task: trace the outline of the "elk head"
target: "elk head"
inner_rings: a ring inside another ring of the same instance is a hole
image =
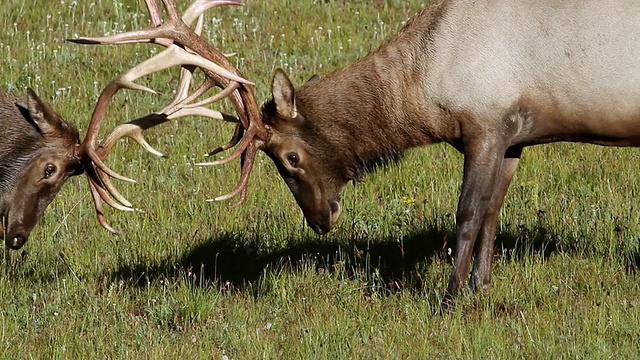
[[[19,249],[24,245],[37,222],[67,179],[71,176],[83,173],[80,161],[75,152],[79,142],[79,136],[77,130],[63,119],[38,97],[33,90],[28,89],[28,98],[26,104],[9,94],[0,93],[0,122],[3,126],[0,136],[0,222],[0,235],[10,249]]]
[[[336,222],[340,213],[340,195],[346,183],[355,177],[331,159],[334,147],[329,139],[324,143],[311,122],[306,121],[295,100],[295,90],[284,72],[278,70],[273,81],[273,99],[265,104],[261,114],[256,103],[251,83],[218,51],[200,37],[202,13],[209,8],[222,4],[239,5],[238,0],[196,0],[181,17],[177,13],[174,0],[163,0],[169,19],[163,23],[155,0],[146,0],[154,28],[101,38],[81,38],[68,40],[83,44],[126,44],[138,42],[148,42],[162,45],[168,48],[116,78],[105,88],[98,101],[86,137],[79,150],[91,187],[99,221],[107,230],[114,231],[106,222],[102,210],[102,200],[120,210],[133,211],[132,205],[113,187],[110,178],[133,181],[110,170],[103,161],[115,141],[124,136],[132,137],[151,153],[162,156],[160,152],[150,147],[140,133],[146,129],[172,119],[188,115],[196,115],[236,122],[234,134],[228,143],[210,152],[209,156],[236,146],[235,151],[223,160],[196,164],[201,166],[225,164],[239,157],[242,163],[240,181],[233,191],[214,200],[225,200],[239,195],[239,200],[234,206],[242,204],[246,197],[249,178],[257,151],[262,150],[271,158],[303,211],[309,225],[318,233],[327,233]],[[96,141],[99,125],[113,95],[122,88],[153,91],[132,82],[138,78],[174,66],[182,66],[181,75],[175,97],[169,105],[157,112],[117,127],[97,146]],[[203,106],[229,96],[239,118],[211,110]],[[197,90],[189,93],[192,72],[200,68],[205,75],[205,80]],[[196,101],[213,87],[219,87],[221,91],[205,100]],[[199,23],[191,30],[191,25],[197,18]]]
[[[342,138],[332,135],[332,121],[322,121],[323,126],[319,128],[317,119],[308,117],[315,113],[316,117],[323,115],[315,111],[307,111],[303,102],[297,101],[295,88],[285,73],[279,68],[274,75],[272,83],[272,98],[262,106],[262,120],[271,130],[271,140],[265,144],[263,150],[274,162],[278,170],[303,212],[309,226],[317,233],[322,234],[326,233],[335,225],[341,212],[340,200],[343,189],[349,181],[358,179],[353,172],[347,170],[342,153],[337,155],[336,150],[346,148],[335,142]],[[315,75],[304,86],[315,83],[319,78]]]

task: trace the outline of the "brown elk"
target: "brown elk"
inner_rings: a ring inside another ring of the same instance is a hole
[[[240,194],[240,204],[245,199],[249,176],[257,150],[261,149],[272,159],[303,212],[311,229],[325,234],[335,225],[341,210],[340,200],[343,189],[349,181],[358,181],[379,162],[397,158],[406,149],[439,142],[449,143],[464,155],[464,174],[456,217],[457,247],[447,294],[452,297],[467,280],[473,255],[475,259],[470,284],[473,289],[488,289],[491,278],[491,264],[499,210],[525,146],[560,141],[584,142],[612,146],[640,146],[640,45],[640,7],[633,0],[544,0],[533,2],[522,0],[472,1],[458,0],[438,0],[414,17],[399,33],[376,50],[348,67],[295,88],[284,72],[276,71],[272,83],[272,97],[258,114],[251,88],[248,84],[205,71],[207,80],[224,89],[219,94],[230,95],[240,119],[231,141],[214,152],[237,146],[231,157],[210,164],[226,163],[240,155],[243,163],[240,183],[234,191],[216,199],[221,200]],[[86,43],[126,43],[136,41],[165,42],[212,60],[214,50],[183,26],[169,0],[164,0],[171,20],[154,29],[107,38],[77,40]],[[94,153],[91,157],[99,175],[117,176],[100,163],[104,153]],[[102,176],[103,181],[94,187],[115,196],[107,176]],[[235,74],[240,73],[221,59],[224,68]],[[187,98],[191,101],[205,92],[199,90]],[[162,110],[161,122],[172,112]]]
[[[478,1],[439,0],[423,10],[394,37],[379,48],[350,66],[296,89],[282,70],[275,73],[272,84],[273,98],[263,106],[263,122],[274,133],[264,149],[274,161],[312,228],[320,234],[333,228],[340,212],[340,197],[346,182],[358,180],[376,162],[394,157],[405,149],[440,142],[447,142],[464,155],[463,179],[456,217],[457,246],[447,294],[452,297],[467,280],[473,255],[475,259],[470,284],[472,290],[488,289],[491,278],[491,264],[499,210],[524,148],[531,145],[561,141],[583,142],[611,146],[640,146],[640,7],[636,1],[550,0],[535,1],[517,0]]]
[[[69,177],[82,173],[82,166],[75,152],[76,147],[79,143],[79,135],[77,130],[58,115],[29,88],[26,103],[7,92],[0,92],[0,177],[0,237],[5,238],[5,243],[9,248],[18,249],[23,246],[36,223],[62,186]]]
[[[117,140],[125,136],[131,137],[153,154],[163,155],[150,146],[142,136],[144,130],[170,120],[189,115],[197,115],[238,122],[232,142],[214,151],[219,152],[237,144],[247,129],[247,134],[261,134],[259,111],[249,84],[222,54],[197,35],[202,29],[202,13],[217,5],[239,5],[238,0],[195,0],[180,18],[173,0],[164,0],[169,20],[162,22],[156,0],[146,0],[154,27],[149,30],[120,34],[110,38],[69,40],[81,43],[97,43],[101,41],[114,43],[151,42],[168,48],[164,51],[119,76],[105,87],[97,102],[84,139],[80,144],[77,130],[58,115],[30,90],[26,103],[6,93],[0,93],[0,125],[3,131],[0,135],[0,214],[2,221],[0,234],[9,248],[18,249],[23,246],[37,221],[67,179],[84,171],[87,175],[99,222],[106,229],[113,232],[103,216],[102,201],[117,209],[131,211],[133,206],[113,187],[110,177],[133,181],[110,170],[103,161]],[[182,66],[178,90],[171,104],[159,111],[121,125],[112,130],[101,142],[97,141],[99,128],[111,100],[117,91],[123,88],[148,91],[152,90],[134,83],[135,79],[174,66]],[[241,119],[237,119],[202,106],[230,96]],[[193,70],[200,68],[206,75],[206,79],[200,88],[189,95],[189,86]],[[222,162],[228,162],[243,154],[257,151],[255,144],[248,144],[248,139],[236,154]],[[215,86],[223,88],[220,92],[202,101],[195,100]],[[195,30],[188,27],[197,20]],[[250,161],[245,163],[245,168],[251,168]],[[230,197],[242,191],[241,186]]]

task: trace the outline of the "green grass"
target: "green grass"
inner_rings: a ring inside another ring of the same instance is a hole
[[[0,358],[147,358],[258,359],[599,358],[638,358],[640,346],[639,210],[636,202],[639,153],[634,149],[617,149],[575,144],[555,144],[527,149],[501,214],[492,291],[487,295],[462,294],[454,310],[441,316],[437,310],[451,269],[447,249],[454,244],[454,218],[461,177],[462,157],[449,147],[437,145],[412,151],[400,165],[383,169],[345,192],[343,219],[335,231],[325,237],[314,236],[270,160],[261,154],[253,173],[248,200],[241,208],[204,200],[228,192],[238,180],[238,164],[205,169],[194,166],[208,150],[225,141],[232,131],[229,125],[201,119],[185,119],[148,131],[151,143],[170,157],[155,160],[132,142],[123,141],[108,160],[117,171],[140,180],[138,184],[118,184],[127,197],[146,212],[122,213],[109,209],[106,216],[122,234],[113,237],[97,225],[85,178],[70,179],[48,210],[22,252],[5,251],[0,266]],[[98,92],[115,76],[156,51],[152,46],[90,47],[63,42],[74,34],[97,36],[145,26],[149,22],[141,1],[48,1],[4,0],[0,6],[0,85],[21,94],[30,85],[68,119],[85,130]],[[298,85],[315,73],[324,74],[353,62],[393,34],[423,4],[415,1],[247,1],[244,7],[211,10],[205,36],[224,52],[236,52],[235,62],[256,85],[258,101],[267,99],[272,70],[284,67]],[[168,102],[178,73],[175,69],[140,81],[160,92],[159,96],[123,91],[110,107],[106,128],[158,109]],[[218,106],[229,111],[228,102]]]

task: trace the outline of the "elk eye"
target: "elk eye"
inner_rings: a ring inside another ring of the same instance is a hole
[[[56,170],[56,167],[52,164],[47,164],[45,168],[44,174],[44,178],[48,178],[54,174]]]
[[[292,167],[297,167],[299,162],[299,155],[293,152],[287,155],[287,160]]]

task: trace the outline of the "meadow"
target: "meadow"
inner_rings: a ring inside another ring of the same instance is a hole
[[[444,144],[412,150],[399,165],[386,167],[345,190],[342,220],[332,233],[318,237],[306,226],[300,210],[270,160],[260,153],[252,176],[247,203],[234,210],[231,202],[206,202],[234,188],[240,171],[237,163],[212,168],[195,166],[208,151],[229,139],[232,125],[194,117],[166,124],[147,132],[150,143],[169,157],[156,159],[132,141],[121,141],[107,160],[116,171],[139,180],[137,184],[117,183],[127,198],[144,212],[124,213],[109,208],[105,215],[120,235],[111,235],[98,226],[85,177],[71,178],[57,197],[21,251],[4,250],[0,266],[0,359],[393,359],[638,358],[640,354],[640,210],[637,205],[639,150],[576,144],[550,144],[526,149],[502,210],[497,238],[492,289],[487,295],[463,293],[452,310],[440,315],[439,307],[451,269],[450,249],[455,248],[455,211],[461,179],[462,156]],[[100,89],[118,74],[159,51],[155,46],[91,47],[64,42],[74,36],[100,36],[148,26],[149,21],[143,1],[3,0],[0,6],[0,87],[23,95],[29,85],[84,133]],[[283,67],[298,85],[316,73],[322,75],[343,67],[377,47],[426,4],[419,1],[246,0],[244,6],[208,10],[203,36],[224,52],[237,54],[231,59],[255,84],[258,101],[268,99],[273,70]],[[158,91],[158,95],[125,91],[111,104],[104,130],[158,109],[170,101],[178,73],[176,68],[139,81]],[[232,112],[227,101],[213,107]]]

